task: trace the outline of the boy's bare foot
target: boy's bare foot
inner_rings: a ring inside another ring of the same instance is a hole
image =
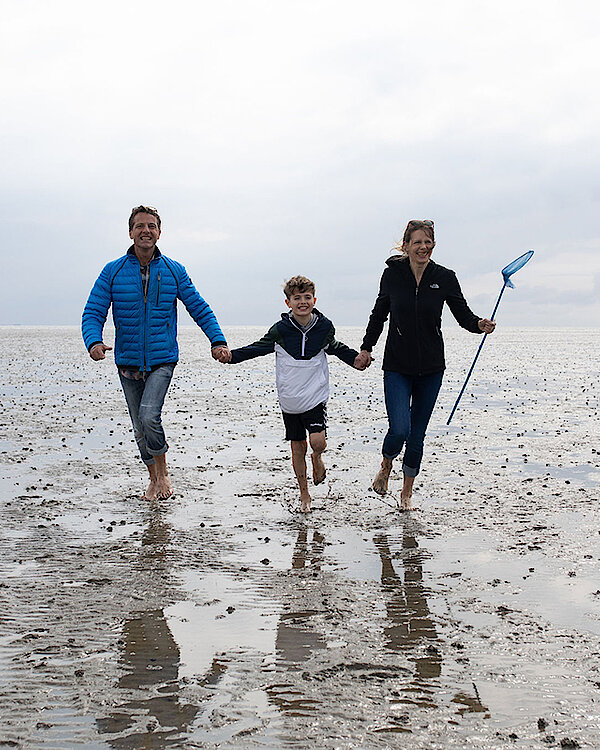
[[[373,490],[380,495],[386,495],[388,488],[388,482],[392,467],[392,459],[383,458],[380,470],[375,477],[372,486]]]
[[[306,513],[310,512],[311,508],[311,498],[309,494],[302,493],[300,497],[301,505],[301,512]]]
[[[317,454],[313,453],[311,456],[312,465],[313,469],[312,473],[313,479],[314,484],[317,485],[321,483],[325,480],[326,476],[326,469],[323,462],[321,453]]]

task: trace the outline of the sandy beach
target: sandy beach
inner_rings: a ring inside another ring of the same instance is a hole
[[[478,338],[447,324],[445,332],[448,369],[428,433],[423,468],[415,486],[415,512],[399,513],[400,476],[392,473],[391,494],[381,499],[370,490],[386,425],[378,345],[375,364],[363,374],[332,358],[326,482],[313,490],[313,513],[303,517],[276,399],[273,356],[226,368],[210,359],[206,339],[195,326],[180,329],[181,356],[164,412],[175,497],[151,503],[139,499],[146,485],[113,361],[92,363],[75,328],[0,327],[0,512],[0,682],[0,748],[144,748],[413,748],[600,748],[600,416],[598,400],[600,329],[500,329],[489,340],[450,428],[445,423],[478,344]],[[259,338],[266,328],[225,328],[232,348]],[[338,328],[338,339],[359,346],[362,329]]]

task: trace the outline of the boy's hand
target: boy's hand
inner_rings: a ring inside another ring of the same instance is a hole
[[[217,346],[210,351],[214,359],[222,363],[230,363],[232,356],[230,351],[227,346]]]
[[[353,366],[357,369],[362,371],[369,367],[373,359],[370,352],[362,349],[355,359]]]

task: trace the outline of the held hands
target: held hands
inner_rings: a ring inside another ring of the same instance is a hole
[[[105,351],[113,350],[111,349],[113,348],[102,343],[94,344],[89,353],[91,358],[95,361],[105,360]]]
[[[353,365],[357,369],[363,371],[370,366],[373,360],[371,353],[365,350],[361,350],[355,359]]]
[[[232,358],[231,352],[227,346],[221,346],[223,345],[212,348],[211,353],[213,358],[218,361],[225,364],[230,362]]]
[[[485,318],[483,319],[479,319],[478,324],[479,329],[486,334],[490,334],[494,332],[497,323],[489,319]]]

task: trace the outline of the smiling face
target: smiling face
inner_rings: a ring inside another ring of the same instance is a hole
[[[309,322],[312,312],[316,302],[316,298],[312,292],[300,292],[297,288],[292,290],[290,297],[286,299],[286,305],[290,308],[295,319],[303,325]]]
[[[154,252],[154,248],[161,234],[157,219],[154,215],[148,213],[140,212],[133,217],[132,227],[129,233],[130,237],[133,241],[136,252],[144,255],[148,255]]]
[[[425,229],[415,229],[412,233],[408,242],[404,244],[402,249],[408,256],[412,268],[424,268],[430,259],[435,243],[430,234]]]

